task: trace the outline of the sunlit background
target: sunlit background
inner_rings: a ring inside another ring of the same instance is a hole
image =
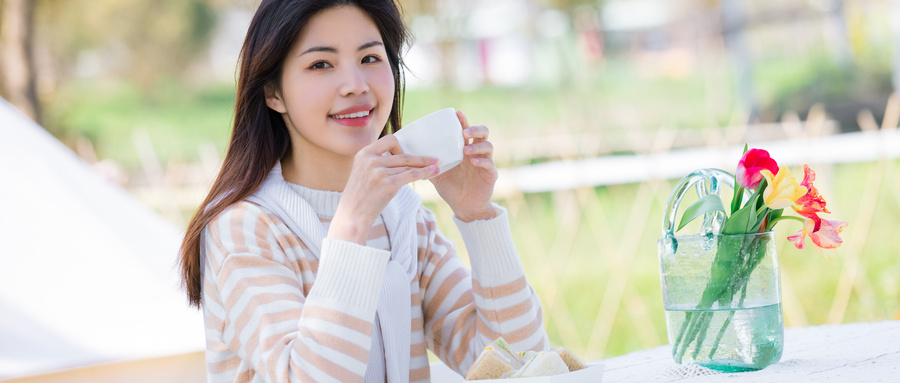
[[[797,172],[806,162],[818,172],[817,184],[835,218],[849,222],[843,247],[822,256],[812,249],[797,251],[784,239],[800,227],[778,225],[786,327],[900,319],[900,243],[895,238],[900,215],[900,164],[895,130],[900,119],[900,99],[891,96],[900,86],[900,0],[417,0],[402,0],[404,16],[416,40],[406,52],[406,94],[403,118],[406,123],[440,108],[454,107],[490,129],[501,174],[495,201],[509,208],[515,241],[531,284],[542,299],[545,326],[554,345],[566,346],[588,361],[667,344],[656,252],[666,201],[678,178],[696,168],[717,167],[733,171],[744,143],[771,151],[773,157]],[[235,63],[257,1],[223,0],[0,0],[0,95],[79,156],[105,182],[120,186],[177,232],[182,230],[206,193],[224,153],[233,117]],[[38,331],[11,343],[0,340],[0,379],[74,368],[72,375],[53,374],[21,381],[74,381],[79,369],[94,364],[137,360],[142,357],[107,355],[90,360],[65,359],[23,368],[16,349],[40,350],[55,334]],[[17,254],[0,254],[0,306],[53,328],[57,319],[40,316],[42,299],[61,287],[48,277],[30,296],[1,281],[43,273],[16,263]],[[0,152],[0,175],[26,174],[35,179],[57,176],[22,156],[48,159],[21,121],[0,113],[0,140],[20,151]],[[461,246],[449,209],[425,182],[414,185],[441,220],[443,232]],[[181,364],[202,370],[202,342],[197,350],[181,349],[145,356],[159,364],[185,354]],[[0,207],[0,228],[11,228],[28,212],[6,199]],[[6,177],[0,187],[27,194],[45,184],[28,178]],[[90,267],[98,276],[126,272],[100,260]],[[13,334],[21,323],[0,318],[0,334]],[[104,204],[104,199],[76,194],[71,204]],[[98,300],[93,305],[115,307],[119,302]],[[84,274],[66,288],[78,290],[78,280],[92,280]],[[154,256],[174,262],[175,253]],[[203,325],[189,322],[201,337]],[[97,245],[112,240],[97,236]]]

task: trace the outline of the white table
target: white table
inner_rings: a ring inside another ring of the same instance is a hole
[[[816,326],[797,328],[786,328],[784,351],[781,361],[760,371],[724,374],[696,365],[681,365],[674,363],[668,345],[635,352],[599,361],[605,365],[602,383],[629,382],[841,382],[900,382],[900,320],[879,322]],[[432,381],[436,383],[462,382],[463,379],[438,362],[432,365]]]

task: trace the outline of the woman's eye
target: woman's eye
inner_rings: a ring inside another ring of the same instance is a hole
[[[370,55],[363,58],[362,63],[366,64],[368,63],[372,63],[376,62],[381,61],[379,57],[372,55]]]
[[[324,61],[318,61],[314,63],[308,68],[313,69],[326,69],[331,67],[332,66],[328,63]]]

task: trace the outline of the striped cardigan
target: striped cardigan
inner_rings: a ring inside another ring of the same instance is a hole
[[[258,205],[244,201],[227,208],[203,232],[203,309],[206,330],[208,382],[364,381],[372,341],[377,295],[389,253],[379,249],[327,238],[322,242],[321,263],[277,215]],[[453,244],[442,236],[432,213],[419,204],[415,212],[417,251],[417,272],[410,286],[411,323],[409,381],[429,381],[428,348],[453,370],[463,375],[486,344],[501,335],[516,349],[546,349],[548,345],[539,300],[527,283],[512,242],[505,210],[495,219],[465,223],[455,220],[469,251],[472,273],[455,254]],[[379,239],[385,227],[375,222],[369,244],[386,242]]]

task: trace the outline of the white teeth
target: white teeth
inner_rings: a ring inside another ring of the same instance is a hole
[[[340,119],[359,118],[366,117],[369,115],[370,111],[361,111],[363,112],[359,112],[343,115],[334,115],[333,118]]]

